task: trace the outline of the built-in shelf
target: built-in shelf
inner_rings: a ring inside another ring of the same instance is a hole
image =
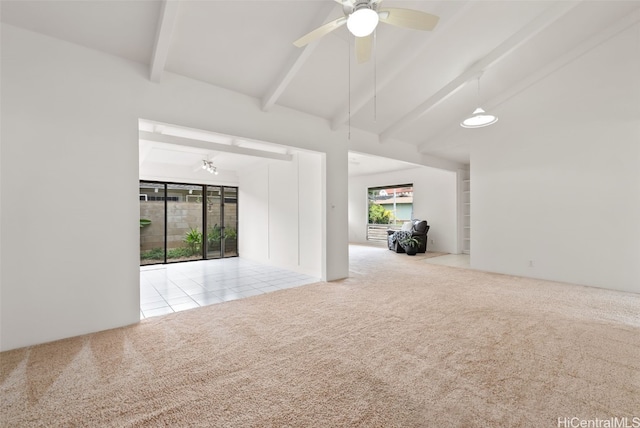
[[[471,211],[471,202],[470,193],[471,189],[470,182],[470,178],[463,178],[463,184],[461,198],[463,215],[462,228],[463,233],[462,248],[462,252],[465,254],[470,254],[470,250],[471,244],[470,245],[471,237],[470,231],[471,229],[470,223]],[[468,171],[466,174],[468,175]]]

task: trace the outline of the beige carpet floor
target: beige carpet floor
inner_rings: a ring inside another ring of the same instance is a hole
[[[558,427],[559,418],[599,419],[640,417],[640,295],[522,278],[428,264],[424,257],[411,257],[375,247],[354,246],[351,251],[352,276],[346,280],[304,286],[145,320],[138,325],[11,351],[0,354],[0,419],[3,427],[58,426],[97,427],[179,426],[228,427]]]

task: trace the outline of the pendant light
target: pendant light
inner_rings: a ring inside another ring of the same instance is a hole
[[[478,128],[488,126],[493,124],[498,121],[498,117],[491,114],[486,113],[485,110],[480,107],[477,107],[472,114],[472,115],[461,122],[460,125],[465,128]],[[477,81],[477,91],[478,105],[480,101],[480,79],[481,75],[479,75]]]

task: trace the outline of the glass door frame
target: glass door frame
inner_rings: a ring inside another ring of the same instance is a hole
[[[221,245],[221,258],[233,257],[237,257],[239,255],[237,247],[238,237],[238,187],[232,186],[221,186],[221,225],[221,232],[223,237]],[[226,229],[232,226],[227,225],[225,220],[226,216],[226,207],[227,201],[226,190],[229,189],[234,189],[235,199],[235,240],[236,242],[235,255],[226,256],[226,249],[227,239]]]
[[[223,210],[221,198],[222,198],[222,190],[223,186],[219,185],[204,185],[204,193],[207,197],[203,206],[203,216],[204,222],[203,226],[207,232],[207,245],[203,246],[203,259],[210,260],[224,258],[223,247],[224,240],[222,239],[223,235],[223,228],[221,225],[218,232],[219,234],[218,240],[219,244],[218,257],[210,256],[208,235],[209,231],[208,219],[208,214],[209,198],[215,198],[214,194],[209,196],[209,192],[214,188],[219,189],[220,194],[219,195],[220,201],[218,201],[219,213],[219,217],[222,218],[222,210]]]
[[[239,253],[237,248],[238,232],[238,194],[239,190],[237,186],[218,185],[214,186],[211,186],[205,186],[205,192],[208,193],[210,187],[214,187],[219,189],[219,218],[220,248],[218,257],[213,256],[209,256],[208,248],[205,248],[204,257],[209,260],[212,259],[223,258],[238,257]],[[230,227],[225,221],[226,215],[226,194],[227,189],[233,189],[233,193],[235,196],[235,225]],[[226,229],[235,226],[235,238],[236,242],[235,255],[226,255],[226,246],[227,240],[226,233]],[[206,213],[204,213],[205,223],[207,218]],[[208,225],[204,224],[207,229],[208,234]],[[203,207],[206,211],[207,206]],[[210,197],[207,193],[207,199]]]

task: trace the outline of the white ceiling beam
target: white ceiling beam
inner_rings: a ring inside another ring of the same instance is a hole
[[[175,24],[179,6],[179,0],[163,0],[159,17],[150,67],[150,80],[159,84],[165,66],[169,51],[170,43]]]
[[[456,92],[466,83],[511,54],[519,47],[537,35],[578,5],[582,0],[553,3],[548,9],[490,52],[490,53],[454,79],[415,108],[386,129],[379,136],[381,143],[388,142],[392,136],[447,99]]]
[[[408,68],[418,59],[414,52],[426,52],[430,46],[438,42],[442,35],[464,15],[473,4],[471,1],[450,2],[449,4],[457,9],[452,13],[452,17],[439,24],[429,36],[424,38],[426,40],[417,47],[407,45],[405,50],[396,50],[395,58],[386,62],[392,70],[386,73],[381,70],[377,75],[382,76],[376,83],[377,91],[380,92],[390,84],[395,82],[400,74]],[[331,120],[331,127],[334,131],[347,124],[349,120],[349,115],[354,116],[371,101],[373,97],[373,93],[370,88],[365,88],[356,95],[352,95],[350,106],[345,104],[338,113]]]
[[[316,41],[311,43],[300,49],[285,67],[275,83],[269,90],[266,95],[262,99],[262,110],[266,112],[270,110],[275,104],[290,83],[294,78],[315,49],[318,42]]]
[[[610,26],[562,54],[552,61],[533,73],[529,74],[506,90],[484,103],[489,111],[493,110],[548,76],[574,61],[598,46],[632,26],[640,23],[640,9],[637,9],[634,13],[627,15]],[[455,121],[445,128],[447,132],[440,133],[431,139],[419,145],[418,149],[422,154],[427,153],[431,150],[438,149],[450,146],[446,137],[460,130],[459,123]]]
[[[282,70],[278,78],[270,88],[262,99],[262,111],[269,111],[275,104],[285,90],[298,73],[304,64],[313,52],[317,46],[319,41],[315,41],[301,48],[296,48],[296,52],[290,59],[286,66]],[[334,17],[335,4],[329,3],[324,7],[327,12],[325,19],[315,21],[314,28],[317,27],[330,20]]]
[[[218,143],[175,136],[170,135],[158,134],[146,131],[139,131],[139,139],[149,141],[207,150],[264,158],[287,161],[291,161],[294,157],[289,154],[284,154],[267,151],[246,148]]]

